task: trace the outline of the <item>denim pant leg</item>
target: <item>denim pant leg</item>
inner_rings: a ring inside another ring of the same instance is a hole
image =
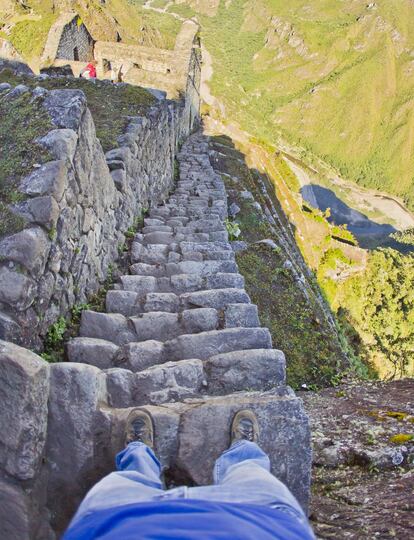
[[[270,473],[270,460],[257,444],[243,440],[235,443],[217,459],[214,469],[214,481],[215,485],[202,487],[189,488],[188,497],[226,502],[255,504],[267,506],[284,511],[294,516],[309,527],[308,520],[297,500],[285,485]]]
[[[116,457],[116,463],[117,471],[109,474],[96,484],[86,495],[72,521],[72,525],[81,517],[93,511],[149,500],[163,492],[163,486],[160,478],[161,472],[161,465],[152,450],[141,442],[132,442],[121,452]]]

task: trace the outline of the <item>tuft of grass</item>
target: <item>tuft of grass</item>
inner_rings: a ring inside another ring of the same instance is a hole
[[[400,445],[411,441],[414,440],[414,435],[412,434],[397,434],[391,437],[390,438],[390,442]]]
[[[117,138],[124,132],[131,116],[143,115],[148,108],[156,102],[155,98],[145,88],[129,85],[115,85],[101,81],[89,81],[84,79],[66,78],[50,78],[41,82],[41,86],[49,90],[58,89],[79,89],[83,91],[87,98],[88,105],[94,120],[97,136],[100,141],[105,152],[117,146]],[[18,77],[4,70],[0,75],[0,82],[9,82],[14,85],[23,83],[30,87],[34,87],[40,83],[31,77]],[[28,125],[31,117],[35,119],[39,112],[33,110],[37,107],[32,107],[25,118]],[[37,126],[35,124],[29,128],[33,129]]]
[[[22,177],[30,173],[35,163],[42,163],[51,159],[49,152],[34,142],[36,138],[45,135],[52,127],[49,117],[38,101],[31,103],[31,96],[28,92],[13,99],[0,101],[0,146],[1,150],[0,157],[0,237],[17,232],[24,227],[24,220],[11,212],[9,205],[25,199],[23,195],[18,192],[18,186]]]

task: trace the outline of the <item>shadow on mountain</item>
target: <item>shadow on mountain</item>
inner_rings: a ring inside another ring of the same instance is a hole
[[[368,218],[367,216],[345,204],[332,190],[315,184],[303,186],[300,192],[304,200],[313,207],[323,211],[330,209],[330,216],[327,221],[336,225],[347,225],[348,230],[353,233],[361,247],[367,249],[374,249],[377,247],[391,247],[402,252],[411,251],[413,247],[401,243],[389,237],[397,230],[390,224],[380,224]]]

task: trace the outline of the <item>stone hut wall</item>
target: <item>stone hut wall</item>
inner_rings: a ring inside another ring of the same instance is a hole
[[[93,59],[93,50],[94,42],[90,34],[83,23],[78,24],[79,18],[75,16],[72,21],[64,26],[57,51],[56,58],[61,59],[65,59],[77,61],[89,61]]]
[[[0,338],[37,350],[41,349],[42,339],[50,326],[61,316],[68,315],[72,306],[86,302],[88,295],[96,291],[107,276],[109,266],[119,258],[118,249],[125,239],[123,233],[131,226],[142,211],[164,200],[172,186],[174,173],[174,160],[179,141],[187,137],[196,119],[189,111],[188,100],[181,102],[160,101],[143,117],[132,118],[126,131],[119,139],[119,147],[104,154],[96,135],[93,120],[83,92],[75,90],[53,90],[45,93],[43,105],[49,112],[56,128],[49,132],[40,142],[48,148],[54,159],[42,165],[21,181],[20,189],[28,198],[14,207],[16,212],[25,218],[28,223],[24,231],[0,240]]]

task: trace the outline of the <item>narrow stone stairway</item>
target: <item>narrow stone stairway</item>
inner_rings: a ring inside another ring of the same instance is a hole
[[[179,154],[180,176],[175,192],[164,205],[152,209],[141,233],[136,235],[132,245],[130,274],[122,276],[115,288],[106,294],[106,313],[87,311],[82,312],[80,336],[67,343],[69,361],[94,365],[105,372],[109,406],[118,411],[143,405],[154,408],[152,412],[169,411],[177,417],[164,419],[163,427],[175,441],[170,468],[179,467],[182,476],[197,484],[210,481],[212,460],[226,447],[229,419],[239,408],[250,407],[256,411],[262,428],[260,443],[271,456],[274,472],[289,485],[305,507],[308,501],[310,462],[309,427],[301,402],[285,384],[285,359],[282,352],[273,349],[269,330],[261,327],[257,310],[244,289],[244,279],[239,273],[224,221],[227,216],[227,198],[222,178],[210,167],[208,141],[199,133],[189,138]]]

